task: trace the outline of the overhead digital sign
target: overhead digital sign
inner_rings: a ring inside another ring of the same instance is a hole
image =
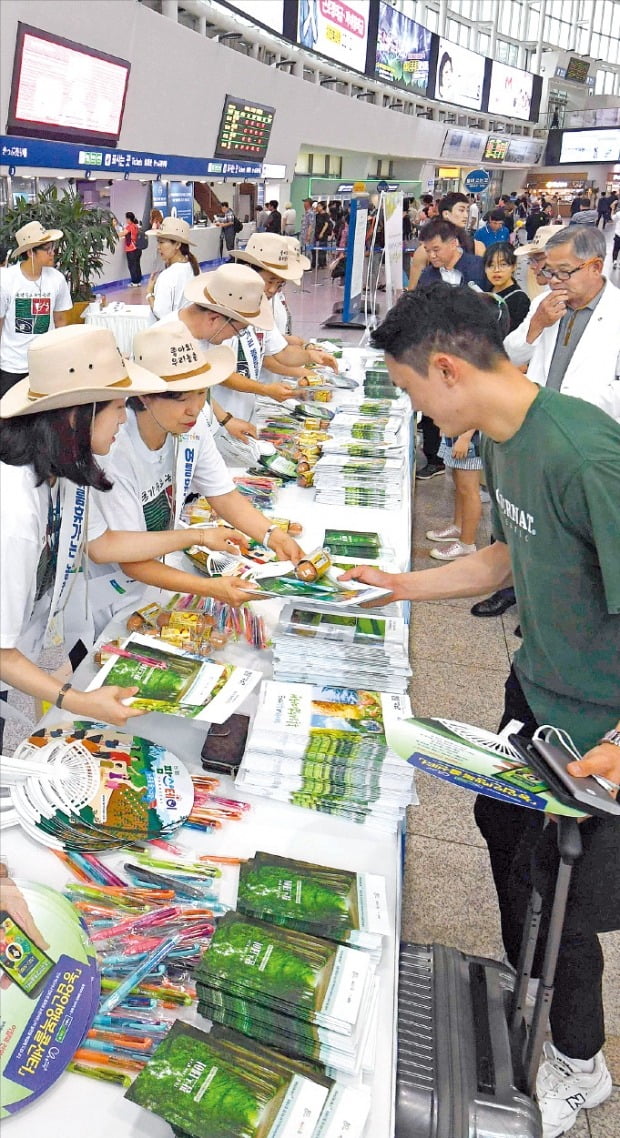
[[[488,161],[493,161],[502,162],[506,157],[509,146],[509,140],[508,138],[489,135],[485,147],[483,155],[483,160]]]
[[[438,100],[477,110],[481,110],[485,67],[485,57],[448,40],[440,38],[436,72],[434,97]]]
[[[321,54],[334,61],[361,72],[365,72],[368,38],[370,0],[299,0],[297,38],[302,47]]]
[[[563,164],[568,163],[593,162],[610,162],[615,163],[620,161],[620,128],[612,128],[592,129],[588,130],[564,131],[562,136],[559,162]]]
[[[261,161],[265,158],[274,117],[275,109],[255,102],[227,95],[224,106],[214,154],[216,158],[245,158]]]
[[[397,84],[413,92],[425,95],[428,87],[432,33],[425,28],[382,0],[379,9],[375,73],[376,78]]]
[[[492,66],[488,105],[488,113],[502,115],[526,120],[530,119],[532,104],[533,76],[526,72],[497,61],[493,61]]]

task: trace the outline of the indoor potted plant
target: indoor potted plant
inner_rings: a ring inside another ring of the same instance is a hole
[[[114,220],[110,211],[99,207],[86,207],[77,193],[64,191],[60,195],[55,185],[40,192],[34,202],[21,200],[13,207],[5,211],[0,221],[0,242],[10,248],[15,246],[14,234],[22,226],[33,220],[38,220],[47,229],[61,229],[65,236],[59,241],[55,265],[67,280],[74,305],[69,322],[79,322],[85,308],[93,297],[93,286],[102,272],[105,251],[114,252],[118,239]]]

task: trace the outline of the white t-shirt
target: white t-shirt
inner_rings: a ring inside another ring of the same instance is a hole
[[[480,213],[478,203],[471,203],[469,208],[468,221],[468,229],[474,229],[478,227],[479,215]]]
[[[443,281],[453,286],[457,286],[461,284],[462,280],[462,273],[457,268],[447,269],[449,268],[440,267],[440,273]]]
[[[192,265],[188,262],[177,262],[162,270],[156,278],[154,289],[154,299],[152,311],[156,319],[160,320],[167,315],[176,312],[189,304],[184,295],[184,290],[187,283],[193,276]]]
[[[47,481],[37,487],[35,471],[29,466],[15,466],[2,463],[0,467],[0,495],[2,522],[0,529],[0,649],[16,648],[35,661],[41,652],[52,599],[53,582],[37,598],[37,586],[49,557],[50,541],[49,524],[51,511],[54,515],[62,496],[62,478],[51,489]],[[91,541],[105,533],[106,526],[90,491],[89,496],[88,535]],[[60,523],[60,510],[55,516]],[[57,571],[63,571],[59,564]]]
[[[283,231],[286,232],[289,230],[293,233],[296,222],[296,210],[293,208],[283,210],[282,219],[282,223]]]
[[[0,367],[4,370],[15,373],[23,373],[28,371],[27,356],[28,348],[36,336],[54,329],[54,312],[70,310],[73,306],[66,278],[57,270],[50,267],[44,267],[37,281],[30,281],[22,271],[19,263],[7,268],[0,268],[0,317],[4,320],[0,341]]]
[[[287,342],[276,327],[266,333],[250,326],[237,336],[225,342],[237,353],[237,372],[259,382],[262,378],[264,356],[276,354],[286,348]],[[250,422],[254,414],[256,397],[253,393],[240,392],[220,384],[215,393],[216,400],[225,411],[229,412],[234,416]]]

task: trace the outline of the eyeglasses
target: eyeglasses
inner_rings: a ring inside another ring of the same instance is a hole
[[[550,280],[554,278],[563,282],[568,280],[577,272],[588,265],[600,259],[601,258],[590,258],[576,267],[570,270],[555,270],[547,266],[541,269],[540,273],[545,279]]]

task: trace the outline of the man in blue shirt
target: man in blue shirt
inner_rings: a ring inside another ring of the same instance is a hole
[[[440,281],[453,285],[464,285],[473,282],[485,290],[486,282],[482,257],[464,251],[459,238],[459,229],[450,221],[437,218],[425,223],[420,230],[420,240],[426,252],[429,263],[420,276],[419,285],[424,286]]]
[[[483,243],[487,249],[492,244],[503,242],[508,242],[510,238],[509,230],[505,224],[505,217],[503,209],[499,208],[493,210],[488,216],[487,222],[476,231],[475,238]]]

